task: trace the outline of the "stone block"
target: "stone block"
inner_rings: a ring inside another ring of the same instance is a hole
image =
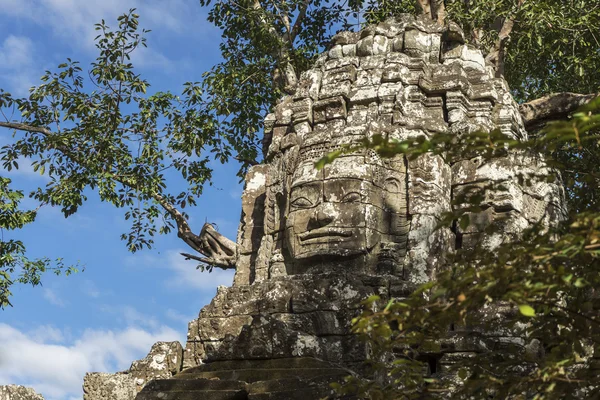
[[[27,387],[19,385],[0,385],[0,400],[44,400],[43,396],[36,393],[34,389]],[[96,398],[99,399],[99,397]]]
[[[333,36],[331,40],[332,44],[337,45],[343,45],[356,44],[360,38],[360,34],[359,32],[355,32],[343,31],[344,32],[340,32]]]
[[[84,377],[83,390],[83,400],[103,400],[107,399],[116,400],[130,400],[134,399],[138,391],[134,376],[124,373],[108,374],[110,373],[87,373]]]
[[[311,98],[307,98],[302,100],[296,101],[292,103],[291,108],[293,113],[292,116],[292,121],[294,125],[300,123],[304,122],[308,122],[312,124],[312,108],[313,102]]]
[[[404,38],[404,50],[407,55],[414,57],[422,57],[422,55],[431,51],[432,47],[432,39],[433,35],[415,29],[405,31]]]
[[[328,85],[346,81],[354,82],[356,79],[357,73],[355,65],[346,65],[346,66],[326,71],[322,82],[324,85]]]
[[[395,52],[402,52],[404,49],[404,40],[403,36],[399,36],[397,37],[396,37],[391,40],[391,50]]]
[[[293,98],[290,96],[286,96],[275,108],[276,124],[281,126],[288,125],[292,122],[292,118],[293,112],[292,106]]]
[[[196,341],[192,341],[188,340],[185,348],[183,353],[183,357],[182,368],[183,370],[197,366],[201,364],[206,357],[203,343]]]
[[[306,98],[310,98],[313,100],[317,100],[319,91],[321,85],[322,73],[320,70],[316,70],[312,70],[304,71],[301,75],[294,96],[294,100],[301,100]]]
[[[445,30],[442,36],[442,40],[445,42],[454,42],[460,44],[465,44],[465,36],[464,32],[460,26],[454,21],[450,21],[447,25]]]
[[[387,37],[382,35],[375,35],[373,39],[373,49],[372,53],[373,55],[384,54],[388,52],[389,52],[389,41]]]
[[[385,64],[387,56],[386,54],[379,54],[381,55],[376,55],[364,57],[360,58],[360,67],[364,70],[382,69]]]
[[[385,83],[388,82],[403,82],[408,84],[409,80],[407,79],[411,74],[409,67],[404,65],[398,64],[388,64],[383,68],[382,73],[381,81]],[[416,80],[418,83],[418,76]]]
[[[350,109],[347,114],[347,125],[353,126],[361,128],[367,128],[362,126],[367,124],[367,116],[370,110],[366,107],[360,109],[358,105]]]
[[[360,57],[368,56],[373,55],[373,46],[374,40],[373,36],[368,36],[366,37],[361,39],[357,42],[356,49],[356,54]]]
[[[350,65],[354,65],[356,67],[360,66],[359,65],[359,58],[350,56],[351,57],[346,57],[339,59],[334,59],[327,61],[324,65],[324,70],[326,71],[331,69],[335,69]]]
[[[333,84],[323,85],[319,93],[319,98],[320,100],[333,97],[340,96],[347,96],[350,91],[351,87],[351,81],[344,81]]]
[[[323,123],[331,120],[338,119],[345,119],[347,115],[346,102],[343,97],[340,96],[318,101],[313,107],[314,113],[314,119],[315,123]]]
[[[251,315],[238,315],[225,318],[221,317],[213,318],[210,317],[206,318],[200,318],[197,320],[198,328],[198,336],[201,341],[216,341],[223,340],[228,335],[238,335],[243,327],[250,324],[252,320]]]
[[[287,150],[299,144],[299,140],[297,134],[293,132],[291,132],[282,138],[280,145],[280,149],[282,152]],[[311,112],[312,114],[312,110],[311,108]]]
[[[342,49],[344,57],[351,57],[356,56],[357,48],[356,44],[348,44],[342,46]]]
[[[451,211],[450,203],[451,201],[451,169],[440,156],[426,154],[409,161],[408,168],[409,186],[408,190],[409,196],[409,214],[434,215],[440,216],[443,213]]]
[[[150,381],[156,379],[163,379],[168,378],[180,372],[182,367],[183,359],[183,348],[179,342],[157,342],[152,347],[149,353],[145,358],[133,362],[129,370],[129,374],[134,378],[137,390],[139,391]]]
[[[334,46],[329,50],[328,55],[328,57],[331,59],[339,59],[343,57],[342,45],[338,45],[340,44]]]
[[[379,86],[378,93],[378,98],[382,101],[388,101],[393,103],[395,101],[396,97],[402,91],[403,87],[402,83],[398,82],[386,82],[388,83],[383,83]]]
[[[312,132],[312,126],[310,123],[306,122],[300,122],[302,123],[295,124],[293,129],[297,136],[299,141],[302,141],[302,139]]]
[[[379,70],[375,69],[376,70],[361,70],[357,73],[356,82],[356,86],[372,86],[379,85],[381,82],[383,70]]]
[[[363,86],[365,87],[356,88],[351,91],[348,95],[349,100],[349,104],[353,106],[357,104],[362,104],[367,105],[373,102],[377,102],[378,98],[378,86]]]
[[[441,59],[444,64],[460,63],[461,67],[467,70],[472,70],[482,72],[486,72],[486,68],[485,60],[481,52],[473,47],[466,45],[460,45],[446,49],[441,55]]]

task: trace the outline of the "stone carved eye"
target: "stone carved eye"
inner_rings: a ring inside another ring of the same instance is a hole
[[[362,198],[361,194],[358,192],[348,192],[341,200],[341,202],[345,203],[349,203],[360,202]]]
[[[291,206],[294,208],[299,209],[309,208],[313,207],[313,204],[308,198],[304,197],[298,197],[291,202]]]

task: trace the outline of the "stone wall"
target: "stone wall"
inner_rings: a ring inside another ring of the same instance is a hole
[[[4,386],[0,386],[0,400],[44,400],[43,396],[38,394],[32,389],[24,386],[16,385],[6,385]]]
[[[156,379],[169,378],[182,370],[183,350],[180,342],[157,342],[152,347],[149,353],[145,358],[133,362],[130,368],[126,371],[114,374],[93,372],[85,374],[83,388],[83,400],[91,400],[109,399],[114,400],[131,400],[150,381]]]

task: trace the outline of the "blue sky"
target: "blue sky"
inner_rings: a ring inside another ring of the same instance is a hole
[[[0,312],[0,385],[12,383],[32,386],[48,400],[82,399],[83,373],[94,371],[114,372],[128,368],[132,361],[144,356],[157,340],[185,340],[187,324],[214,295],[217,285],[230,285],[233,273],[219,270],[209,274],[196,271],[194,262],[183,260],[178,251],[189,251],[174,234],[157,238],[155,249],[129,254],[119,236],[129,228],[123,218],[123,212],[99,201],[95,194],[89,193],[89,200],[76,215],[66,220],[57,209],[43,206],[36,222],[10,237],[23,239],[31,256],[63,257],[65,262],[85,264],[85,272],[68,277],[45,276],[42,287],[14,286],[13,307]],[[206,20],[206,10],[193,0],[0,0],[0,87],[16,95],[25,95],[29,87],[37,84],[44,70],[54,68],[68,57],[86,64],[95,57],[93,24],[105,19],[110,26],[115,26],[116,17],[133,7],[138,9],[142,27],[153,30],[148,36],[148,47],[132,59],[138,70],[152,85],[149,91],[168,90],[179,93],[183,82],[200,80],[202,73],[219,61],[218,46],[221,34]],[[190,210],[192,228],[199,231],[205,220],[217,223],[222,233],[234,240],[239,219],[241,186],[235,174],[239,166],[214,163],[215,185],[206,189],[196,208]],[[17,172],[1,172],[13,180],[13,187],[27,191],[46,183],[46,178],[34,172],[26,162]],[[0,144],[11,140],[11,132],[0,129]],[[25,205],[36,206],[31,200]]]

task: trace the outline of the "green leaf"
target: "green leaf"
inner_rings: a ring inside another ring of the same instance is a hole
[[[518,306],[521,314],[528,317],[534,317],[535,315],[535,311],[531,306],[524,304]]]

